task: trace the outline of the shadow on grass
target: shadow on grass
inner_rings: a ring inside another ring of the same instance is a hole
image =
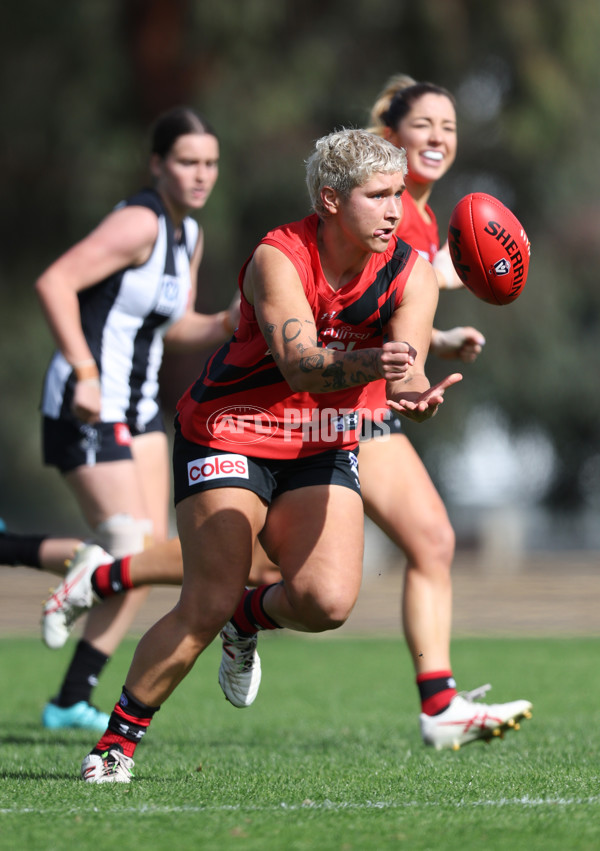
[[[41,730],[43,731],[33,731],[31,735],[23,734],[11,734],[0,736],[0,746],[11,745],[45,745],[80,745],[83,747],[93,747],[101,734],[92,732],[80,731],[64,731],[56,732]]]

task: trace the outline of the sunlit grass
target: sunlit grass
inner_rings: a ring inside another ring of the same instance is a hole
[[[129,786],[90,786],[78,780],[79,764],[97,736],[75,731],[53,733],[40,728],[40,708],[57,687],[71,649],[51,653],[34,640],[2,641],[0,728],[1,732],[0,849],[132,848],[267,849],[440,849],[594,849],[600,846],[600,796],[598,778],[600,684],[595,676],[597,640],[459,640],[454,645],[455,673],[465,689],[490,681],[495,685],[489,699],[500,701],[525,696],[534,703],[534,718],[500,742],[471,744],[457,753],[424,749],[418,731],[418,705],[413,673],[402,641],[391,639],[327,639],[282,635],[260,637],[264,684],[253,708],[238,711],[224,701],[217,683],[219,647],[211,647],[155,719],[136,755],[136,778]],[[113,659],[97,690],[96,703],[108,711],[116,699],[134,646],[130,641]]]

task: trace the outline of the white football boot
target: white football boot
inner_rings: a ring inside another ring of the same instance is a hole
[[[261,667],[260,658],[256,650],[258,634],[243,636],[238,633],[230,620],[219,634],[222,640],[222,658],[219,670],[219,683],[227,699],[236,707],[243,708],[250,706],[254,701],[257,695],[261,680]]]
[[[532,704],[524,699],[501,704],[488,704],[474,701],[484,696],[491,687],[489,684],[472,691],[458,693],[442,713],[432,716],[420,714],[421,735],[425,744],[434,747],[438,750],[446,748],[457,750],[463,745],[479,739],[489,741],[495,737],[502,737],[506,730],[520,730],[519,720],[532,718]]]
[[[81,768],[81,779],[90,783],[103,783],[110,782],[129,783],[133,776],[134,760],[126,755],[116,746],[99,755],[92,753],[88,754],[83,761]]]
[[[51,649],[61,648],[66,642],[74,623],[79,616],[101,601],[92,589],[91,576],[99,565],[112,563],[114,559],[98,545],[84,545],[78,548],[71,562],[69,570],[62,582],[57,586],[44,606],[42,617],[42,634],[44,643]]]

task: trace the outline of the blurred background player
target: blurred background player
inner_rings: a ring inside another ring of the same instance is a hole
[[[45,377],[42,402],[44,463],[57,467],[76,499],[96,541],[114,557],[139,551],[152,542],[167,538],[170,479],[167,439],[158,403],[158,376],[164,345],[176,350],[212,349],[230,335],[237,319],[227,311],[207,316],[194,311],[198,270],[203,250],[203,233],[189,213],[204,208],[218,177],[219,145],[215,132],[202,117],[188,107],[178,107],[160,116],[152,130],[150,169],[153,185],[122,202],[93,231],[54,262],[38,279],[35,287],[57,347]],[[44,707],[43,724],[50,728],[75,727],[104,728],[107,716],[90,704],[91,691],[110,655],[114,652],[147,594],[146,588],[111,599],[91,612],[58,694]]]
[[[490,737],[489,717],[497,720],[496,733],[500,733],[511,720],[514,703],[490,705],[478,702],[490,686],[457,694],[450,658],[452,606],[451,568],[455,549],[455,535],[442,500],[417,452],[401,429],[401,421],[385,408],[385,386],[380,381],[367,387],[367,406],[373,414],[371,430],[367,423],[360,446],[360,479],[366,513],[407,556],[402,602],[403,629],[416,674],[421,706],[420,727],[424,742],[435,747],[457,747],[479,736]],[[457,156],[457,119],[454,98],[447,89],[428,82],[418,82],[405,75],[396,75],[389,80],[370,111],[370,130],[406,151],[408,167],[401,220],[396,234],[432,263],[441,290],[463,287],[451,263],[447,243],[441,249],[437,221],[428,202],[436,182],[446,174]],[[473,327],[459,327],[446,331],[433,328],[430,351],[440,357],[472,362],[481,351],[486,339]]]

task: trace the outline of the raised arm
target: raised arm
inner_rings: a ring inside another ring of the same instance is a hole
[[[389,343],[384,346],[351,351],[343,351],[318,347],[316,323],[299,277],[291,261],[274,246],[261,245],[257,249],[246,271],[244,282],[244,295],[254,307],[258,323],[275,361],[292,390],[296,392],[322,393],[364,384],[382,378],[396,378],[403,375],[413,356],[410,345],[403,342]]]

